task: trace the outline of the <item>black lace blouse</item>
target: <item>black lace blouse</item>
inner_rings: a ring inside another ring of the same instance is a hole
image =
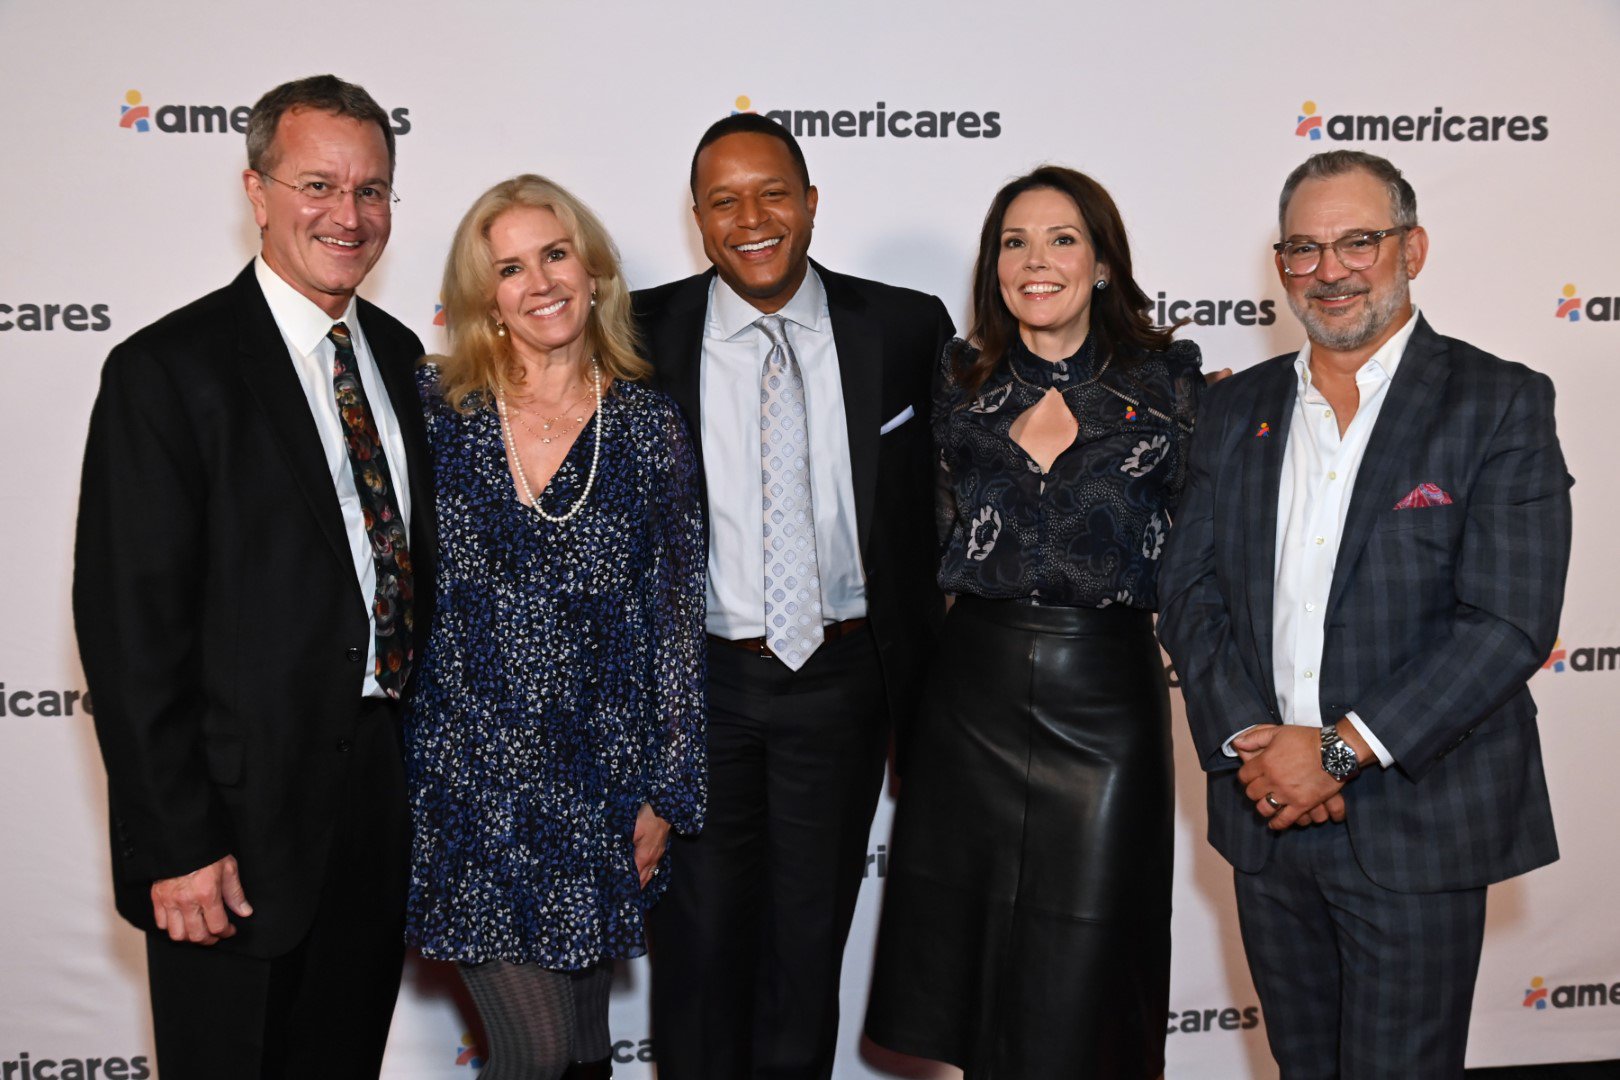
[[[1046,362],[1015,341],[1006,363],[986,380],[977,396],[967,398],[956,377],[978,354],[960,338],[946,346],[934,394],[932,424],[940,464],[935,513],[943,552],[938,581],[945,592],[992,598],[1027,598],[1053,605],[1102,607],[1117,603],[1148,610],[1156,608],[1156,566],[1184,483],[1187,448],[1203,386],[1200,351],[1192,341],[1176,341],[1166,350],[1126,362],[1116,357],[1098,361],[1091,337],[1066,361]],[[1045,473],[1009,435],[1014,419],[1041,399],[1048,387],[1058,388],[1078,424],[1078,435]]]

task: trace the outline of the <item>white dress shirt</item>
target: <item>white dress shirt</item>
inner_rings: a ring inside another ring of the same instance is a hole
[[[336,348],[327,336],[335,322],[344,322],[349,329],[359,374],[383,445],[398,507],[408,534],[411,514],[409,478],[402,435],[386,389],[359,322],[354,298],[340,317],[334,319],[269,268],[261,255],[255,258],[255,274],[285,344],[318,430],[327,469],[338,497],[357,580],[371,626],[362,695],[384,697],[375,680],[375,565],[339,415],[332,373]]]
[[[1418,319],[1415,308],[1405,325],[1361,366],[1355,377],[1360,399],[1355,414],[1341,436],[1336,415],[1310,376],[1311,344],[1307,341],[1294,361],[1298,386],[1283,459],[1278,497],[1273,618],[1273,662],[1276,696],[1283,723],[1321,727],[1320,678],[1324,649],[1327,602],[1355,480],[1390,386]],[[1346,715],[1385,768],[1393,763],[1393,756],[1353,711]]]
[[[760,379],[771,342],[755,324],[762,314],[717,277],[710,286],[700,368],[701,433],[709,512],[707,631],[730,640],[764,636],[763,503],[760,444]],[[828,623],[866,616],[864,573],[860,559],[847,426],[838,360],[824,286],[812,268],[795,294],[779,312],[802,373],[808,413],[812,501],[823,614]]]

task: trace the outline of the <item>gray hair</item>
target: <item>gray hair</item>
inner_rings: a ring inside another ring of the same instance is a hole
[[[395,138],[387,112],[361,87],[328,74],[307,77],[282,84],[264,94],[252,108],[247,122],[246,137],[249,168],[260,173],[274,167],[272,147],[281,116],[292,108],[309,108],[377,124],[381,129],[388,151],[390,180],[395,168]]]
[[[1279,236],[1286,239],[1286,213],[1297,187],[1306,180],[1331,178],[1358,171],[1367,173],[1385,185],[1389,196],[1394,226],[1415,226],[1418,222],[1415,191],[1399,170],[1385,158],[1361,151],[1349,150],[1333,150],[1316,154],[1294,169],[1285,182],[1279,200]]]

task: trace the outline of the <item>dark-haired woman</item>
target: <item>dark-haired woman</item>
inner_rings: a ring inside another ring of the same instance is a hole
[[[942,358],[932,423],[940,460],[941,587],[954,597],[903,779],[866,1031],[881,1046],[962,1066],[969,1080],[1057,1077],[1153,1078],[1162,1073],[1168,999],[1173,800],[1167,687],[1152,627],[1157,563],[1183,485],[1186,448],[1203,384],[1197,347],[1151,325],[1147,297],[1134,281],[1123,223],[1104,188],[1073,170],[1046,166],[1003,187],[986,215],[975,272],[973,344],[953,341]]]

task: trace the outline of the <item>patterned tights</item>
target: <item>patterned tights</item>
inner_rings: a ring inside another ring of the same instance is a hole
[[[457,965],[483,1021],[486,1037],[486,1063],[479,1073],[479,1080],[558,1080],[573,1061],[597,1061],[608,1057],[612,1052],[607,1020],[613,968],[609,961],[578,972],[553,971],[530,964],[516,964],[495,960],[482,963]]]

